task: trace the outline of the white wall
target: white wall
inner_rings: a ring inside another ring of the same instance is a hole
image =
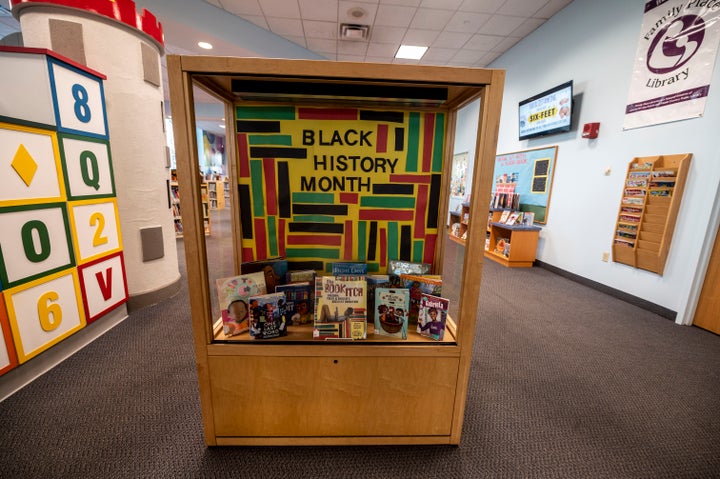
[[[638,297],[678,312],[678,323],[691,322],[698,285],[702,283],[709,248],[717,230],[717,209],[713,208],[720,183],[720,68],[715,67],[704,117],[627,131],[621,130],[633,63],[641,28],[644,2],[621,0],[576,0],[489,66],[506,69],[507,74],[498,146],[499,153],[558,144],[559,149],[547,223],[541,233],[538,260]],[[681,210],[663,276],[615,263],[601,261],[602,253],[610,251],[627,165],[632,157],[693,152]],[[526,141],[518,141],[517,110],[518,101],[570,79],[574,80],[578,124],[601,122],[598,140],[582,139],[579,131]],[[609,176],[604,175],[605,168],[612,168]]]
[[[474,160],[476,149],[476,140],[479,117],[479,110],[480,102],[477,100],[470,103],[459,110],[457,116],[457,124],[454,141],[453,154],[467,152],[468,164],[466,172],[466,184],[465,195],[471,194],[471,189],[472,185],[470,180],[473,176],[474,166]],[[449,211],[456,211],[458,207],[462,202],[464,198],[451,196],[449,204]]]

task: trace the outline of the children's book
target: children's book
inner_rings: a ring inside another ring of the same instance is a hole
[[[250,326],[249,317],[249,297],[266,293],[265,276],[262,272],[223,278],[219,278],[215,281],[221,315],[223,331],[226,336],[231,336],[239,334],[248,330]]]
[[[506,223],[508,226],[515,225],[517,222],[519,218],[521,218],[522,213],[518,212],[512,212],[507,219]]]
[[[367,275],[368,271],[368,266],[366,263],[354,262],[333,262],[332,265],[331,274],[334,276],[356,276]]]
[[[276,293],[285,293],[285,301],[286,321],[287,325],[299,325],[312,323],[314,318],[314,302],[313,298],[314,288],[314,283],[307,282],[299,282],[276,286]]]
[[[366,276],[367,288],[367,303],[368,321],[372,321],[375,319],[372,315],[375,308],[375,291],[377,287],[389,287],[390,281],[390,275],[382,275],[372,274]]]
[[[431,265],[426,263],[416,263],[399,260],[389,260],[388,264],[387,273],[391,275],[410,274],[428,274],[431,269]]]
[[[525,226],[530,227],[534,225],[534,221],[535,213],[533,212],[524,212],[522,220],[522,225]]]
[[[358,340],[367,338],[367,284],[364,277],[350,277],[320,276],[315,279],[315,304],[313,338],[321,340]]]
[[[276,284],[283,284],[285,281],[286,275],[288,271],[288,264],[287,260],[280,258],[270,258],[272,259],[241,263],[241,272],[244,274],[258,272],[263,272],[265,275],[266,288],[268,293],[274,293]]]
[[[498,222],[501,223],[506,223],[511,213],[511,210],[504,210],[501,215]]]
[[[405,289],[377,288],[375,292],[376,296],[375,300],[374,321],[376,334],[384,335],[403,339],[407,339],[409,298],[409,290]]]
[[[438,341],[443,341],[446,324],[447,315],[449,306],[449,300],[447,299],[423,293],[421,299],[419,320],[417,326],[417,332],[422,335]]]
[[[285,304],[285,293],[271,293],[269,294],[254,296],[250,297],[250,335],[256,339],[269,339],[287,335],[287,328]]]
[[[313,286],[317,272],[313,269],[309,269],[307,270],[300,270],[288,271],[285,278],[285,283],[302,282],[310,282]]]
[[[426,275],[401,275],[404,287],[409,290],[410,303],[408,317],[408,322],[412,325],[417,324],[421,298],[423,293],[438,296],[442,295],[442,280],[440,276]]]

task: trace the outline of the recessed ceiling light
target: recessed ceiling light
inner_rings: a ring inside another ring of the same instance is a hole
[[[207,42],[200,41],[202,42],[198,42],[198,46],[203,49],[209,50],[213,48],[213,45]]]
[[[429,47],[419,46],[401,45],[396,54],[395,58],[405,59],[420,60]]]
[[[225,129],[225,124],[219,124],[219,127],[223,129]]]

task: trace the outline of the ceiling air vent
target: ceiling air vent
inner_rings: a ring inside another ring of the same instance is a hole
[[[349,40],[367,40],[369,33],[369,26],[365,25],[355,24],[350,24],[344,23],[340,25],[340,39]]]

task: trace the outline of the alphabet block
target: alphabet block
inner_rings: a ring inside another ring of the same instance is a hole
[[[110,151],[108,142],[103,140],[94,140],[89,138],[72,135],[60,135],[59,141],[61,149],[62,163],[67,190],[68,199],[72,200],[92,198],[98,198],[115,196],[115,191]]]
[[[0,206],[7,206],[34,202],[65,201],[65,192],[62,180],[59,149],[56,135],[48,130],[18,126],[0,122],[0,176],[3,180],[0,190]]]
[[[8,319],[3,297],[0,293],[0,375],[4,374],[18,365],[17,358],[13,343]]]
[[[119,221],[116,200],[112,199],[103,202],[99,202],[92,200],[74,202],[70,203],[70,213],[73,231],[73,239],[75,243],[78,259],[78,264],[83,264],[97,258],[120,250],[122,246],[119,228]]]
[[[124,260],[121,252],[113,255],[96,260],[78,267],[84,307],[88,324],[127,301],[128,295],[125,273]]]
[[[74,253],[71,247],[69,224],[65,203],[54,203],[45,205],[14,206],[0,209],[0,280],[5,288],[10,288],[44,275],[59,271],[75,265]]]
[[[19,362],[23,363],[84,327],[86,323],[82,308],[77,272],[73,267],[72,269],[56,273],[3,292]]]
[[[41,55],[30,55],[26,53],[12,52],[0,52],[0,61],[3,65],[0,69],[0,83],[3,87],[2,94],[2,115],[8,117],[22,119],[26,121],[50,126],[55,124],[52,92],[49,86],[47,71],[48,67],[46,57]]]

